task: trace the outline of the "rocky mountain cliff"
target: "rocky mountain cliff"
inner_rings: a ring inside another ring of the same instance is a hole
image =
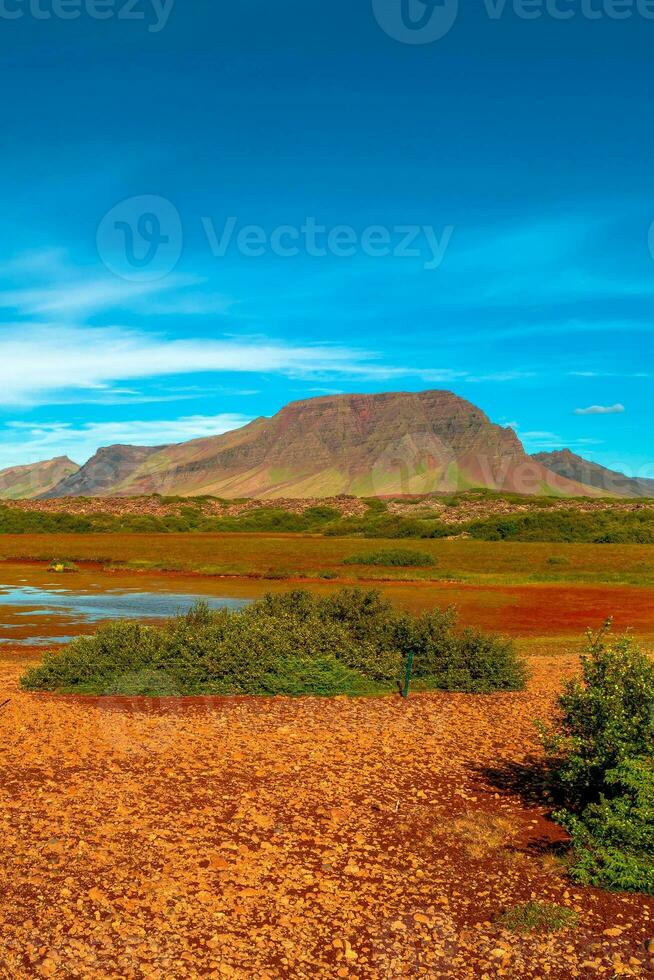
[[[74,496],[101,496],[110,494],[115,486],[130,476],[149,456],[158,453],[162,447],[140,447],[117,445],[99,449],[93,457],[82,467],[78,467],[69,475],[40,495],[44,498]]]
[[[61,456],[48,460],[26,465],[12,467],[0,470],[0,499],[29,499],[41,496],[60,484],[65,479],[79,470],[79,466],[66,456]]]
[[[513,430],[493,424],[480,409],[449,391],[433,390],[424,392],[329,396],[290,403],[272,418],[260,418],[238,430],[177,445],[148,449],[121,446],[100,450],[80,471],[46,496],[164,494],[196,495],[209,494],[227,497],[325,497],[337,494],[388,495],[454,491],[479,486],[528,493],[552,492],[577,495],[588,491],[579,484],[554,474],[527,455]]]
[[[553,472],[571,480],[586,484],[610,496],[620,495],[630,497],[654,497],[654,480],[650,479],[631,478],[622,473],[601,466],[573,453],[568,449],[558,451],[535,454],[533,458]]]

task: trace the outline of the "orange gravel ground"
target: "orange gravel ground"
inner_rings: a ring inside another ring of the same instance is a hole
[[[547,717],[562,676],[576,669],[573,656],[534,657],[529,692],[486,697],[440,694],[355,700],[221,699],[174,702],[80,699],[18,693],[17,680],[27,654],[5,654],[0,666],[0,712],[0,848],[0,967],[2,977],[83,977],[390,978],[556,978],[654,975],[647,944],[654,938],[654,900],[573,886],[551,853],[563,834],[512,782],[511,768],[525,766],[538,745],[532,719]],[[515,936],[493,921],[506,909],[531,898],[558,902],[578,910],[580,927],[551,937]]]

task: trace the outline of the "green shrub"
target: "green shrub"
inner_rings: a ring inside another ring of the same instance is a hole
[[[626,760],[639,757],[651,758],[654,752],[654,663],[638,647],[629,635],[612,640],[608,623],[596,636],[589,634],[588,652],[582,657],[582,678],[568,681],[559,700],[560,718],[557,732],[545,736],[555,787],[561,794],[566,804],[577,806],[596,801],[606,789],[606,774],[620,766]]]
[[[359,536],[370,539],[383,538],[389,539],[428,538],[443,538],[452,534],[452,528],[435,519],[426,519],[408,518],[378,510],[367,511],[363,517],[347,517],[329,524],[322,531],[327,536]]]
[[[307,520],[313,523],[323,523],[335,520],[340,518],[341,514],[336,508],[326,505],[318,505],[306,509],[302,516]]]
[[[245,609],[249,617],[268,617],[282,618],[286,617],[306,621],[316,616],[316,597],[308,589],[295,589],[282,593],[267,593],[260,599]]]
[[[173,697],[178,695],[179,691],[173,680],[165,671],[146,668],[113,675],[102,692],[106,696],[134,696],[157,697]]]
[[[407,549],[389,549],[365,554],[355,555],[345,559],[343,564],[352,565],[372,565],[405,567],[432,566],[436,563],[433,557],[423,552]]]
[[[34,533],[87,533],[94,530],[94,523],[90,518],[77,515],[62,513],[48,513],[33,511],[24,511],[9,507],[0,505],[0,533],[11,534]]]
[[[164,645],[164,635],[162,631],[136,623],[117,621],[103,626],[94,635],[77,637],[60,652],[46,652],[42,664],[27,670],[20,681],[27,690],[59,690],[63,692],[106,693],[118,676],[146,669],[157,668],[161,651]]]
[[[353,587],[345,587],[326,597],[314,600],[319,617],[324,620],[338,623],[346,627],[357,641],[371,641],[381,645],[392,645],[396,643],[397,624],[406,618],[396,611],[392,603],[376,590],[365,590]]]
[[[365,503],[369,513],[379,514],[388,512],[388,505],[386,501],[378,497],[371,497],[367,498],[363,498],[363,502]]]
[[[329,597],[317,597],[302,589],[267,596],[240,611],[210,611],[204,602],[158,628],[120,622],[101,626],[94,636],[77,638],[59,653],[47,653],[41,665],[27,671],[20,682],[25,689],[84,693],[201,694],[363,694],[396,689],[410,650],[415,653],[415,676],[425,688],[485,692],[518,688],[524,685],[524,669],[510,644],[470,629],[458,633],[453,611],[435,611],[417,619],[398,611],[377,592],[343,588]]]
[[[404,625],[409,634],[405,643],[414,650],[414,677],[429,679],[430,685],[442,690],[482,693],[505,690],[521,690],[526,684],[526,669],[523,661],[519,658],[511,641],[473,629],[466,629],[460,634],[453,629],[456,619],[454,611],[450,609],[445,611],[435,610],[424,614],[416,620],[410,620]]]
[[[570,507],[549,511],[543,508],[544,500],[536,497],[532,506],[539,508],[529,513],[519,513],[476,520],[459,526],[457,530],[466,532],[476,539],[494,541],[508,540],[519,541],[614,543],[654,543],[654,509],[646,508],[636,511],[621,512],[610,508],[589,512]]]
[[[575,928],[578,924],[578,914],[573,910],[552,902],[541,902],[532,900],[518,905],[508,910],[497,919],[498,923],[504,928],[516,933],[523,934],[531,932],[544,933],[552,933],[568,928]]]
[[[654,895],[654,664],[636,645],[629,635],[611,640],[608,624],[597,636],[590,636],[588,653],[582,658],[582,679],[568,682],[560,699],[560,723],[557,733],[545,733],[545,744],[549,754],[553,787],[564,804],[554,817],[571,833],[572,855],[571,875],[578,881],[614,889],[636,890]]]
[[[564,811],[557,816],[571,835],[574,858],[571,870],[572,877],[580,883],[619,890],[632,890],[654,895],[654,768],[651,760],[629,760],[605,774],[605,783],[608,795],[601,795],[599,802],[588,805],[580,814]]]

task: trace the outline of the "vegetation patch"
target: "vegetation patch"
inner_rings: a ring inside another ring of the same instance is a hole
[[[496,541],[525,541],[576,542],[611,544],[654,544],[654,508],[622,512],[608,508],[600,511],[587,512],[572,508],[567,509],[535,511],[488,518],[460,525],[458,529],[479,540]]]
[[[350,565],[367,565],[409,567],[435,566],[436,560],[430,555],[419,551],[407,549],[388,549],[365,554],[354,555],[344,560],[343,564]]]
[[[574,910],[551,902],[541,902],[534,900],[519,904],[503,913],[497,920],[502,927],[518,934],[524,934],[532,932],[541,933],[553,933],[564,929],[575,928],[578,924],[578,915]]]
[[[0,504],[0,534],[59,533],[212,533],[227,532],[321,534],[326,536],[401,539],[438,539],[465,536],[481,541],[556,542],[615,544],[654,544],[654,501],[640,500],[633,505],[595,498],[565,499],[494,492],[477,489],[450,496],[433,495],[397,498],[389,501],[378,498],[357,498],[355,508],[347,503],[354,499],[343,496],[322,503],[318,501],[248,501],[242,498],[229,501],[213,497],[150,496],[139,499],[141,508],[121,508],[120,503],[94,498],[78,498],[60,506],[70,506],[70,512],[39,508],[39,502],[31,502],[29,507]],[[84,511],[77,513],[78,504],[84,504]]]
[[[571,835],[575,861],[571,873],[577,882],[619,890],[638,891],[654,896],[654,769],[651,762],[640,759],[627,761],[617,768],[606,773],[606,792],[602,794],[598,803],[590,804],[579,814],[565,811],[558,816]]]
[[[418,688],[483,693],[524,688],[526,668],[510,642],[472,629],[458,630],[453,610],[434,610],[417,617],[399,612],[376,591],[345,588],[326,598],[300,590],[267,596],[241,611],[211,611],[201,602],[188,613],[157,627],[119,621],[101,627],[94,636],[78,637],[60,652],[46,654],[42,664],[27,671],[20,683],[28,690],[107,694],[121,693],[127,685],[131,693],[149,695],[173,689],[180,694],[210,694],[313,695],[368,694],[397,690],[409,653],[413,653],[413,677]]]
[[[573,858],[571,874],[577,881],[613,889],[640,891],[654,895],[654,663],[635,643],[629,635],[613,640],[608,625],[598,635],[589,637],[588,653],[582,658],[582,678],[568,682],[559,700],[560,717],[557,731],[544,733],[551,769],[552,786],[562,805],[554,817],[571,833]]]
[[[66,573],[75,572],[79,570],[77,565],[73,562],[65,559],[55,559],[49,564],[48,571],[56,573]]]
[[[486,860],[497,852],[505,851],[515,838],[517,833],[516,823],[504,815],[481,813],[477,811],[472,811],[465,814],[454,821],[453,830],[469,857],[475,860]]]

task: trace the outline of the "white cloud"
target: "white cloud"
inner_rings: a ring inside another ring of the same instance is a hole
[[[58,392],[101,390],[140,379],[210,372],[269,373],[299,378],[318,378],[335,374],[385,379],[413,372],[377,364],[375,353],[326,344],[293,345],[265,339],[255,340],[196,338],[178,339],[116,327],[89,328],[15,324],[10,327],[0,328],[0,404],[9,405],[50,403]]]
[[[173,276],[154,282],[129,282],[119,279],[100,278],[82,282],[67,282],[52,286],[40,286],[0,291],[0,308],[14,310],[26,316],[58,316],[89,315],[120,306],[134,306],[135,302],[187,285],[189,281]]]
[[[140,392],[126,389],[140,380],[208,373],[273,374],[290,378],[329,382],[344,377],[390,382],[400,378],[415,377],[430,385],[442,385],[468,377],[467,372],[433,368],[395,367],[381,364],[377,352],[326,343],[308,344],[288,344],[263,337],[176,338],[119,327],[94,327],[64,326],[54,323],[34,325],[15,323],[0,326],[0,405],[8,406],[82,402],[91,400],[106,404],[112,400],[138,400]],[[496,381],[509,381],[520,375],[495,376]]]
[[[0,468],[25,463],[30,463],[61,455],[67,455],[80,464],[94,454],[98,447],[119,444],[150,446],[174,443],[221,434],[247,424],[252,418],[239,414],[223,413],[214,416],[195,415],[165,420],[132,420],[124,422],[90,422],[79,425],[60,421],[37,424],[20,421],[9,421],[6,425],[0,445]]]
[[[475,376],[466,376],[465,380],[470,383],[498,382],[499,383],[532,378],[536,375],[532,372],[518,371],[502,371],[499,372]]]
[[[625,406],[619,403],[609,406],[594,405],[584,408],[578,408],[574,410],[574,414],[579,416],[596,415],[601,415],[620,414],[626,411]]]
[[[150,315],[218,315],[226,313],[234,304],[234,300],[222,294],[204,290],[205,279],[195,275],[170,275],[156,281],[134,282],[103,273],[80,277],[80,270],[69,261],[64,249],[47,249],[24,254],[0,264],[0,280],[5,280],[5,285],[0,287],[0,309],[9,310],[30,320],[41,318],[74,318],[82,321],[108,310],[127,309]]]

